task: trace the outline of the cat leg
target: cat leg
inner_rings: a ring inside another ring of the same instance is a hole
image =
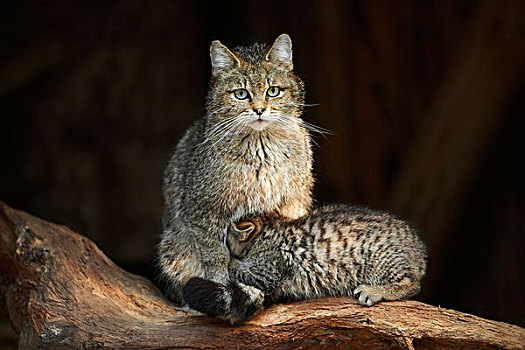
[[[229,269],[230,277],[232,280],[228,286],[228,291],[231,296],[230,304],[227,310],[227,314],[225,318],[229,320],[232,324],[235,324],[248,321],[257,315],[264,309],[265,295],[258,287],[263,287],[259,284],[253,283],[254,281],[246,277],[251,275],[250,274],[248,267],[244,261],[232,257],[229,264]]]
[[[419,281],[414,281],[405,277],[401,282],[397,283],[382,285],[360,285],[354,290],[353,294],[357,297],[360,304],[364,306],[370,306],[382,300],[388,300],[388,301],[404,299],[416,294],[420,290],[420,285]]]
[[[229,280],[228,271],[228,265],[230,258],[228,251],[224,243],[216,238],[220,235],[211,235],[216,239],[211,239],[209,232],[206,236],[202,235],[195,238],[199,243],[196,248],[198,249],[203,272],[202,275],[194,275],[191,277],[202,277],[220,283],[224,284]]]
[[[183,239],[171,231],[164,232],[164,234],[161,241],[158,246],[158,263],[162,272],[161,277],[164,281],[166,285],[165,292],[168,298],[178,305],[184,305],[183,298],[182,289],[187,280],[195,276],[202,276],[204,272],[199,258],[196,254],[191,239],[189,242],[186,235],[185,238],[186,243],[182,244]]]
[[[224,284],[229,280],[228,273],[229,254],[225,245],[221,238],[220,229],[213,229],[219,225],[204,228],[194,224],[190,225],[181,220],[177,220],[164,230],[158,249],[159,264],[162,271],[162,276],[167,283],[166,294],[171,300],[180,305],[184,304],[182,288],[191,277],[200,277]]]

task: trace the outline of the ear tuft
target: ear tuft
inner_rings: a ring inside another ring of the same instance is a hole
[[[210,49],[210,54],[212,69],[212,73],[215,77],[220,71],[227,69],[231,69],[239,66],[240,62],[236,56],[227,48],[217,40],[212,42]]]
[[[269,61],[290,70],[294,69],[293,68],[292,55],[292,42],[290,36],[287,34],[281,34],[276,40],[268,52],[266,58]]]

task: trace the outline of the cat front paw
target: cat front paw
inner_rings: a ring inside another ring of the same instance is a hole
[[[358,299],[359,304],[366,306],[371,306],[384,299],[383,298],[382,288],[381,286],[359,285],[353,292],[354,296]]]
[[[238,283],[231,283],[230,287],[232,291],[232,296],[230,304],[230,309],[231,309],[227,318],[232,325],[242,323],[250,320],[259,314],[264,308],[264,293],[255,287]]]

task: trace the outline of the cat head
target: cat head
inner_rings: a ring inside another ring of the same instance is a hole
[[[247,132],[260,131],[269,128],[279,128],[284,129],[293,127],[297,125],[304,101],[304,87],[302,81],[293,73],[292,44],[290,37],[286,34],[281,34],[275,41],[272,46],[257,43],[249,46],[238,47],[230,50],[218,41],[213,41],[210,48],[210,53],[212,69],[212,78],[207,101],[207,107],[208,117],[215,122],[223,122],[231,127]]]

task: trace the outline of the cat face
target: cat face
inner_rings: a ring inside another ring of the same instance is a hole
[[[213,42],[210,49],[213,76],[207,102],[208,115],[212,122],[226,125],[237,133],[255,132],[271,129],[279,129],[283,130],[292,129],[300,123],[299,118],[304,100],[304,89],[302,81],[292,72],[293,67],[292,58],[292,45],[290,36],[283,34],[277,38],[272,47],[262,44],[255,44],[245,47],[239,47],[231,51],[218,41]]]

